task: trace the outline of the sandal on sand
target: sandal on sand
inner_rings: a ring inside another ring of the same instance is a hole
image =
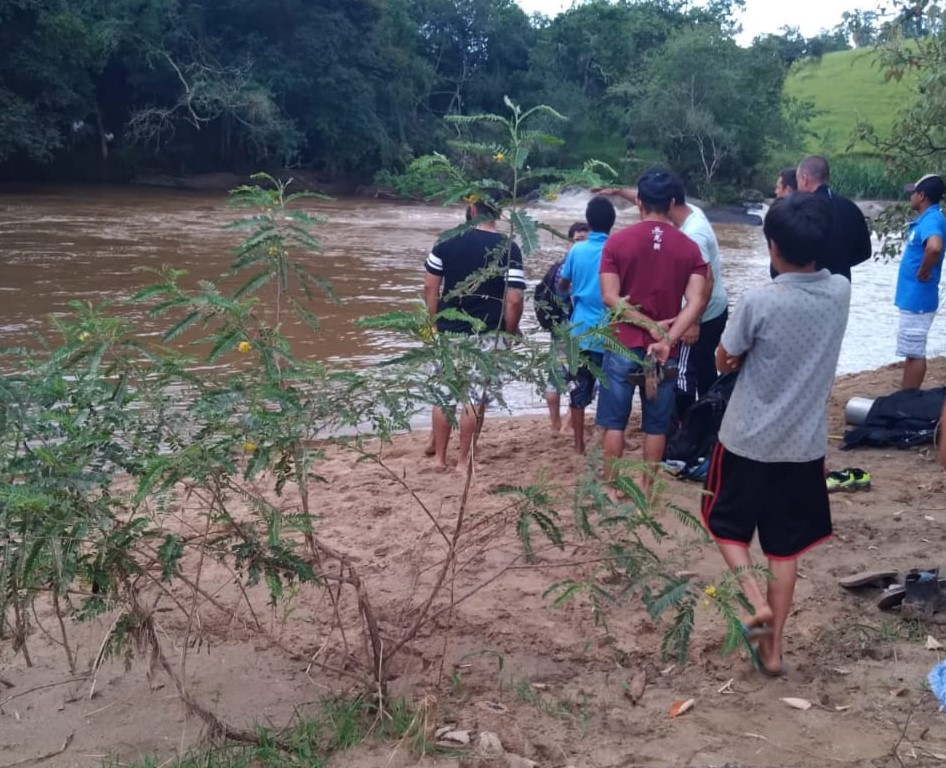
[[[771,678],[778,678],[786,676],[788,672],[788,668],[782,657],[780,660],[780,666],[778,670],[772,670],[759,663],[758,670],[765,676]]]
[[[885,587],[897,578],[897,571],[893,570],[888,570],[881,569],[872,571],[865,571],[848,575],[837,580],[841,587],[848,589],[854,589],[869,586],[878,586]]]
[[[788,672],[788,668],[784,661],[784,657],[780,657],[780,666],[778,670],[773,670],[768,668],[763,665],[758,655],[758,650],[756,645],[748,644],[751,661],[754,669],[758,671],[765,676],[771,678],[778,678],[786,676]]]
[[[751,641],[771,635],[773,631],[771,627],[765,624],[753,626],[748,626],[742,623],[741,628],[742,635],[747,641]]]

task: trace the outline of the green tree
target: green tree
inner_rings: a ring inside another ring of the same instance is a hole
[[[846,11],[842,14],[842,20],[838,27],[847,39],[851,40],[855,48],[863,48],[871,46],[877,42],[879,34],[878,23],[878,13],[874,11],[856,10]]]
[[[908,72],[916,73],[913,102],[895,119],[889,138],[880,137],[869,123],[859,126],[859,135],[886,156],[894,169],[901,172],[914,169],[919,162],[926,168],[939,168],[946,162],[946,25],[946,10],[938,3],[919,2],[899,3],[901,15],[911,13],[922,6],[924,27],[939,31],[917,39],[910,39],[904,34],[896,34],[878,49],[878,59],[886,78],[900,81]]]
[[[469,114],[477,111],[500,108],[504,94],[516,92],[510,85],[516,76],[526,71],[534,33],[527,16],[513,0],[417,0],[420,46],[421,53],[436,73],[436,82],[431,95],[431,109],[438,114]]]
[[[643,84],[627,84],[628,90],[637,91],[636,105],[628,117],[633,128],[645,142],[657,148],[669,164],[696,185],[702,194],[712,194],[713,187],[721,182],[731,185],[745,184],[764,160],[769,146],[768,137],[783,132],[782,87],[785,67],[766,45],[743,49],[721,30],[710,27],[693,27],[680,32],[650,62],[643,72]]]

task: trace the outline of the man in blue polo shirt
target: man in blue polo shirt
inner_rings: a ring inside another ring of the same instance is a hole
[[[602,251],[616,219],[616,210],[607,197],[595,196],[586,205],[586,219],[590,231],[586,240],[576,243],[569,252],[562,269],[559,287],[570,292],[573,304],[570,329],[570,335],[577,340],[581,353],[581,363],[578,370],[569,374],[570,416],[576,452],[584,454],[585,450],[584,433],[585,408],[592,402],[596,380],[595,371],[600,370],[604,350],[602,340],[589,336],[589,331],[603,324],[607,313],[601,294],[599,274]]]
[[[946,189],[940,175],[927,174],[914,183],[906,185],[905,191],[910,193],[910,205],[919,215],[909,226],[905,245],[901,258],[894,304],[900,309],[900,323],[897,341],[897,355],[906,358],[903,372],[902,389],[921,388],[927,369],[926,352],[928,334],[938,307],[940,279],[946,234],[946,222],[939,205]]]

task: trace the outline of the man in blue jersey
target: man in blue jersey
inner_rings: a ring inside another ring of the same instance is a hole
[[[926,354],[927,338],[938,307],[940,281],[946,232],[946,221],[940,209],[940,202],[946,190],[942,178],[929,173],[904,189],[910,193],[910,207],[920,215],[909,224],[906,241],[900,263],[894,303],[900,311],[900,325],[897,340],[897,355],[905,358],[902,382],[902,389],[921,387],[927,370]]]
[[[601,254],[616,217],[614,206],[606,197],[594,196],[586,206],[586,219],[590,231],[586,240],[575,244],[566,257],[559,286],[570,293],[573,305],[571,317],[570,335],[576,339],[580,350],[581,363],[577,371],[570,373],[570,416],[576,452],[585,453],[584,426],[585,409],[593,400],[596,381],[595,372],[600,370],[604,350],[602,342],[588,333],[603,324],[607,311],[602,300],[599,277]]]

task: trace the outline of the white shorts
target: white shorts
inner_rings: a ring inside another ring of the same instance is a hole
[[[897,356],[914,359],[926,359],[928,333],[937,312],[920,313],[900,310],[900,320],[896,352]]]

